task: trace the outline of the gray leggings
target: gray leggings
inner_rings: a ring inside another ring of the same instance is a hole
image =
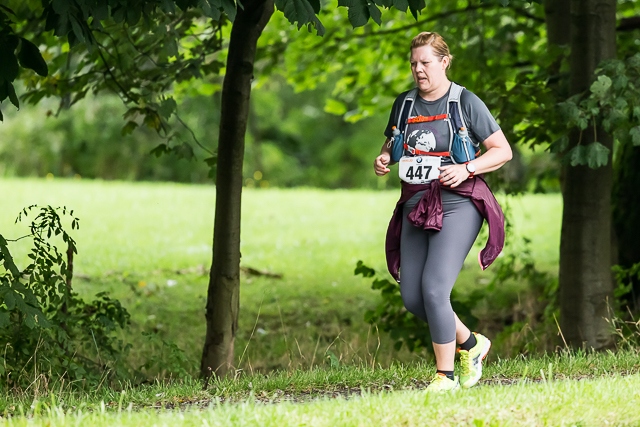
[[[443,204],[444,218],[442,228],[440,232],[423,230],[410,224],[407,217],[414,205],[409,202],[403,207],[403,219],[401,241],[400,285],[402,299],[407,310],[428,323],[433,342],[437,344],[445,344],[455,340],[456,336],[455,316],[450,301],[451,291],[464,262],[480,230],[483,219],[470,199]]]

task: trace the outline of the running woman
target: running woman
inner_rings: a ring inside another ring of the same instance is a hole
[[[479,233],[483,220],[488,220],[489,238],[479,257],[481,268],[486,269],[499,254],[504,244],[504,217],[501,209],[481,175],[498,169],[513,157],[510,145],[496,121],[482,100],[465,88],[459,95],[458,104],[469,136],[476,145],[482,144],[485,150],[482,155],[465,162],[455,162],[451,155],[451,143],[456,130],[451,125],[450,103],[452,92],[462,88],[449,80],[446,73],[453,58],[444,39],[435,32],[422,32],[412,39],[410,53],[411,72],[417,89],[400,94],[394,103],[385,133],[386,140],[374,162],[374,171],[379,177],[389,173],[394,135],[403,128],[404,155],[400,160],[399,172],[402,180],[402,192],[387,231],[386,249],[389,271],[399,283],[403,302],[408,311],[428,323],[436,360],[436,372],[428,387],[427,392],[443,392],[472,387],[481,379],[483,362],[492,344],[484,335],[469,330],[460,320],[452,309],[450,295],[463,263]],[[411,104],[407,122],[400,124],[400,111],[405,105],[410,92],[417,95]],[[454,376],[454,362],[457,345],[460,358],[460,374]]]

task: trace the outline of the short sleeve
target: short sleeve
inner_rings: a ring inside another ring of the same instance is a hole
[[[494,133],[500,129],[500,127],[484,102],[476,95],[467,90],[463,90],[461,97],[461,104],[464,117],[471,136],[477,143],[481,143]]]
[[[397,122],[399,113],[401,107],[401,103],[405,101],[404,100],[409,91],[406,91],[399,95],[394,102],[392,107],[387,125],[384,131],[385,137],[390,138],[393,136],[392,131],[393,126],[397,126]]]

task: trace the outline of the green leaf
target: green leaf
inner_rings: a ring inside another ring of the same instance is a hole
[[[617,129],[625,123],[627,119],[627,114],[625,114],[624,110],[620,109],[611,109],[607,117],[603,121],[603,126],[607,132]],[[609,125],[608,129],[605,124],[605,120]]]
[[[608,91],[612,84],[611,79],[607,76],[601,75],[590,87],[591,92],[598,98],[601,99],[605,97]]]
[[[204,159],[204,162],[210,167],[215,167],[217,164],[218,157],[217,154],[210,157]]]
[[[19,69],[18,61],[15,55],[14,50],[7,44],[0,44],[0,58],[3,58],[0,62],[0,78],[2,78],[8,82],[13,82],[18,75]]]
[[[54,11],[59,15],[66,15],[69,13],[70,3],[72,3],[67,0],[52,0],[52,6]]]
[[[609,160],[610,149],[598,142],[594,142],[585,146],[583,145],[579,145],[575,147],[568,153],[570,157],[570,162],[572,166],[585,165],[594,169],[606,165]]]
[[[16,16],[15,12],[11,9],[8,7],[4,5],[0,5],[0,7],[8,13],[13,15]]]
[[[121,135],[125,136],[131,134],[138,126],[137,122],[132,121],[128,121],[121,131]]]
[[[13,310],[16,306],[16,295],[14,291],[10,289],[4,296],[4,303],[9,311]]]
[[[369,21],[370,17],[370,12],[368,7],[367,0],[339,0],[337,5],[348,8],[348,18],[351,24],[354,28],[358,27],[363,26]]]
[[[21,38],[21,47],[18,55],[18,59],[22,67],[30,69],[34,71],[39,75],[44,77],[48,76],[48,67],[37,46],[25,38]]]
[[[152,154],[158,157],[169,152],[170,152],[170,150],[167,144],[162,143],[150,151],[150,154]]]
[[[132,26],[136,25],[139,21],[142,15],[142,10],[139,8],[133,7],[131,7],[127,9],[126,20],[128,25]]]
[[[606,147],[602,144],[598,142],[594,142],[586,146],[587,154],[588,166],[593,169],[604,166],[608,163],[609,159],[610,149]]]
[[[347,106],[342,102],[334,99],[328,98],[325,103],[324,111],[330,114],[339,115],[344,115],[347,111]]]
[[[406,12],[409,6],[408,0],[393,0],[393,6],[400,11],[405,12]]]
[[[3,262],[5,269],[12,273],[14,278],[20,278],[20,273],[18,268],[14,262],[11,254],[8,248],[8,243],[1,234],[0,237],[0,252],[4,261]]]
[[[159,108],[158,109],[158,113],[163,117],[166,119],[169,119],[171,115],[175,112],[177,108],[177,105],[176,100],[170,97],[163,100],[162,101]]]
[[[191,145],[187,142],[183,142],[183,143],[177,146],[172,148],[172,152],[180,159],[192,160],[195,158],[195,154]]]
[[[168,0],[162,0],[160,1],[162,9],[162,10],[168,13],[175,13],[176,9],[176,5],[174,1]]]
[[[640,126],[636,126],[632,128],[631,128],[629,132],[630,136],[631,136],[632,144],[635,146],[640,146]]]
[[[376,274],[374,269],[367,266],[362,262],[364,261],[359,260],[356,267],[354,271],[354,275],[362,274],[361,275],[366,278],[371,277],[372,277]]]
[[[569,143],[569,139],[568,135],[564,135],[558,139],[550,144],[548,150],[553,153],[560,153],[567,149]]]
[[[371,19],[379,25],[381,25],[382,21],[381,19],[382,15],[381,12],[375,4],[369,4],[368,6],[369,12]]]
[[[411,13],[416,20],[418,20],[418,16],[420,12],[425,7],[425,3],[424,0],[408,0],[409,6]]]
[[[586,165],[588,162],[588,156],[586,147],[582,145],[578,145],[569,151],[567,154],[569,157],[571,166]]]
[[[100,3],[93,8],[92,9],[92,15],[95,20],[100,21],[108,19],[109,15],[109,10],[108,5],[105,1],[105,3]]]
[[[85,42],[84,31],[83,33],[82,27],[78,20],[74,17],[72,16],[70,20],[71,26],[76,39],[83,43]]]
[[[208,17],[217,22],[220,18],[221,14],[219,7],[215,4],[211,4],[210,0],[198,0],[198,6],[202,9],[204,14]]]
[[[221,0],[223,10],[229,19],[232,23],[235,19],[237,13],[237,9],[235,1],[231,0]]]
[[[621,75],[614,76],[613,84],[613,88],[616,90],[620,90],[626,88],[629,82],[629,80],[626,75],[623,74]]]
[[[26,305],[25,311],[28,315],[24,320],[31,318],[35,320],[39,326],[44,327],[42,328],[47,328],[51,327],[51,323],[48,320],[44,314],[38,307],[34,307],[30,305]],[[34,325],[35,327],[35,322]]]
[[[321,7],[321,5],[320,0],[309,0],[309,2],[311,5],[313,9],[316,14],[320,13]]]
[[[275,4],[278,10],[282,11],[288,21],[292,24],[296,24],[298,29],[305,25],[310,24],[315,27],[318,34],[323,35],[325,30],[324,27],[315,14],[313,6],[310,4],[309,0],[276,0]]]
[[[212,12],[212,6],[210,5],[208,0],[198,0],[198,7],[200,7],[203,11],[206,16],[211,16]]]
[[[0,328],[4,328],[10,325],[10,313],[4,310],[0,310]]]
[[[8,90],[8,95],[11,102],[16,108],[19,108],[19,101],[12,83],[6,82],[6,86]]]

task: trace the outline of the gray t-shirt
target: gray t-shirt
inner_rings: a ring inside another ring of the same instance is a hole
[[[461,105],[464,121],[467,126],[471,138],[475,144],[481,143],[494,133],[500,129],[500,127],[491,113],[482,100],[476,95],[468,90],[464,89],[461,95]],[[419,115],[428,116],[432,116],[447,113],[447,103],[449,90],[445,95],[439,99],[434,101],[428,101],[418,96],[414,104],[410,116],[415,116]],[[388,138],[392,138],[392,127],[397,125],[399,111],[409,90],[400,94],[396,99],[393,105],[387,126],[383,134]],[[453,203],[468,200],[464,197],[447,191],[442,192],[442,199],[443,203]],[[416,204],[424,192],[420,192],[407,202],[408,207]],[[402,129],[403,126],[397,126]]]
[[[473,142],[477,144],[481,143],[494,133],[500,129],[500,127],[482,100],[476,95],[468,90],[464,89],[461,95],[461,106],[465,123]],[[428,101],[418,96],[415,102],[410,116],[422,115],[425,116],[432,116],[447,113],[447,101],[449,94],[449,90],[445,95],[439,99],[434,101]],[[392,127],[397,125],[398,114],[406,96],[409,90],[399,95],[394,102],[386,129],[383,134],[388,138],[392,138]]]

